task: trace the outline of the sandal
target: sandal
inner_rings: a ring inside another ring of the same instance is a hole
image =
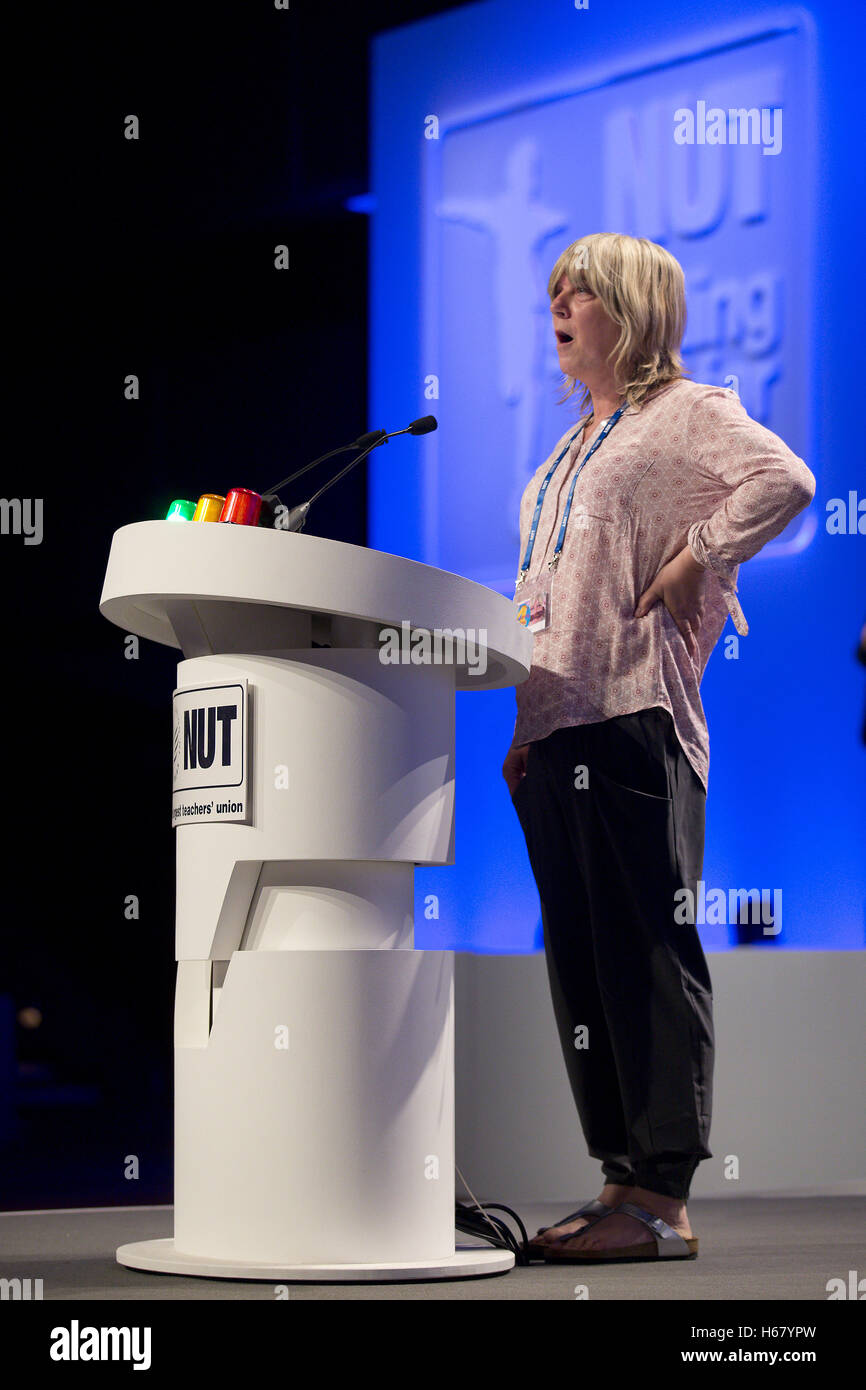
[[[596,1199],[585,1203],[581,1208],[547,1227],[539,1228],[534,1238],[526,1243],[525,1250],[530,1259],[544,1259],[546,1250],[550,1248],[549,1244],[538,1240],[545,1232],[557,1226],[566,1224],[581,1217],[591,1217],[595,1219],[589,1222],[581,1230],[561,1239],[568,1239],[588,1228],[594,1221],[612,1213],[613,1209]]]
[[[698,1237],[683,1238],[661,1218],[631,1202],[625,1202],[606,1214],[610,1215],[618,1213],[633,1217],[643,1222],[650,1230],[655,1238],[654,1243],[649,1242],[602,1251],[597,1250],[582,1252],[574,1251],[559,1253],[556,1249],[556,1245],[563,1245],[582,1231],[561,1237],[544,1248],[544,1259],[549,1262],[583,1263],[588,1262],[620,1262],[642,1260],[673,1259],[695,1259],[698,1255]]]

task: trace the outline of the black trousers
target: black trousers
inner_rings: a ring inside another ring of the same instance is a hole
[[[695,896],[703,864],[706,792],[679,744],[669,712],[654,708],[597,723],[559,729],[529,746],[526,775],[512,794],[540,897],[546,959],[555,1016],[570,1084],[590,1155],[601,1160],[605,1181],[641,1187],[685,1200],[698,1162],[712,1156],[709,1146],[714,1048],[711,980],[696,926],[676,920],[685,916],[677,891],[688,887]]]

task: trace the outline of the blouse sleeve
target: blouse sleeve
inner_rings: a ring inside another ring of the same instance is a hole
[[[751,418],[734,392],[714,387],[694,402],[688,419],[689,459],[706,483],[711,496],[715,494],[717,503],[709,516],[690,525],[687,540],[695,559],[717,576],[737,631],[744,635],[749,629],[736,598],[736,571],[739,564],[753,557],[765,544],[781,533],[791,520],[813,500],[816,485],[814,475],[777,435]]]

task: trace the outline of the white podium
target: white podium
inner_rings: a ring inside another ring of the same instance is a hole
[[[452,1278],[508,1271],[515,1263],[510,1251],[455,1245],[453,952],[413,949],[413,865],[453,863],[454,691],[502,688],[527,678],[533,639],[517,622],[511,600],[465,578],[392,555],[296,533],[218,523],[148,521],[123,527],[113,537],[100,605],[101,614],[126,631],[182,650],[175,701],[173,813],[177,837],[174,1238],[127,1244],[117,1249],[118,1262],[139,1269],[237,1279],[344,1281]],[[401,634],[398,661],[393,640],[384,643],[383,628]],[[440,637],[450,630],[457,637],[450,651]]]

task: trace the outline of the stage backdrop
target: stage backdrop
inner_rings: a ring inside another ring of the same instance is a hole
[[[583,10],[555,0],[494,0],[387,33],[373,43],[371,427],[397,428],[416,414],[435,413],[441,428],[421,441],[392,443],[371,458],[369,545],[466,575],[511,596],[518,563],[518,504],[525,484],[576,415],[574,398],[563,406],[545,283],[558,252],[583,234],[603,230],[647,237],[666,246],[685,267],[689,316],[684,359],[693,379],[733,388],[751,415],[781,436],[817,476],[817,497],[780,538],[740,569],[740,595],[751,633],[739,641],[729,621],[701,687],[712,738],[702,939],[711,951],[749,941],[768,949],[863,947],[866,892],[863,719],[864,673],[854,656],[866,609],[866,486],[858,396],[862,362],[858,258],[850,236],[864,215],[850,163],[862,157],[856,74],[837,57],[863,45],[864,19],[841,6],[783,7],[695,2],[684,21],[682,7],[594,3]],[[416,945],[486,952],[527,952],[542,947],[537,897],[518,823],[499,770],[513,731],[516,697],[512,692],[458,696],[456,865],[416,872]],[[752,894],[751,924],[737,921],[746,891]]]

